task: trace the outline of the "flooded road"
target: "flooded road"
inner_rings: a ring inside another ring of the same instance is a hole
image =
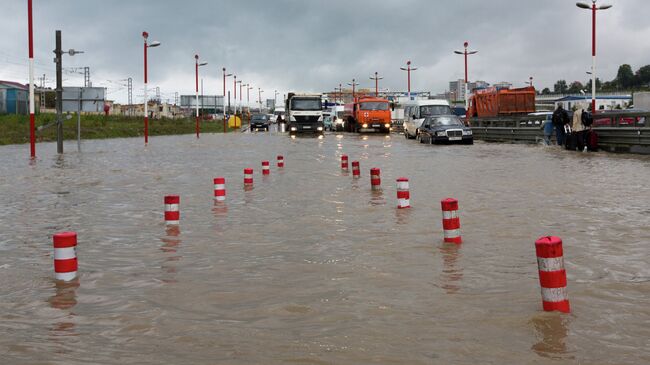
[[[399,136],[326,135],[323,139],[289,137],[265,133],[247,134],[218,135],[153,137],[145,149],[141,139],[87,140],[83,153],[70,152],[57,159],[55,144],[38,144],[39,161],[29,166],[27,146],[0,146],[0,278],[0,349],[3,364],[586,364],[650,364],[650,156],[573,153],[550,147],[477,143],[472,146],[423,146]],[[572,314],[542,313],[534,242],[540,235],[562,236]],[[64,230],[78,231],[79,279],[65,284],[54,282],[51,235]],[[459,199],[463,245],[442,244],[440,200],[447,197]],[[181,223],[177,230],[164,227],[163,195],[180,194]],[[396,210],[395,179],[403,175],[411,180],[411,210]],[[339,158],[344,153],[361,163],[361,180],[341,172]],[[224,205],[214,205],[212,177],[226,177],[227,199]],[[380,167],[383,192],[370,191],[369,168]],[[254,167],[255,189],[243,191],[244,167]],[[261,177],[261,160],[271,160],[271,176]],[[276,154],[284,155],[285,167],[281,172],[274,166]]]

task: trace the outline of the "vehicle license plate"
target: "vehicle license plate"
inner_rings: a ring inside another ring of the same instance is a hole
[[[449,140],[452,141],[457,141],[462,140],[462,137],[449,137]]]
[[[303,126],[303,129],[311,129],[311,126]]]
[[[380,127],[380,125],[378,124],[373,124],[372,127]]]

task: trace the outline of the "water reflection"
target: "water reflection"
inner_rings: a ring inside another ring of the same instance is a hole
[[[48,299],[48,302],[52,308],[58,309],[64,311],[71,311],[77,305],[77,296],[76,292],[80,285],[79,278],[75,278],[74,280],[67,282],[59,281],[55,281],[55,294]],[[60,321],[55,322],[49,330],[53,337],[68,336],[77,336],[75,329],[76,326],[73,320],[74,316],[74,313],[68,312],[68,315],[61,317]]]
[[[574,356],[562,356],[567,353],[567,348],[564,340],[568,337],[567,321],[567,317],[558,313],[545,313],[530,320],[541,340],[532,346],[531,349],[536,352],[539,356],[560,359],[558,358],[570,359]]]
[[[403,225],[408,223],[410,219],[411,215],[411,210],[413,209],[409,208],[401,209],[395,208],[395,213],[396,223],[400,225]]]
[[[177,266],[182,257],[181,255],[177,254],[179,248],[182,241],[179,237],[181,232],[179,226],[167,226],[166,231],[166,236],[160,239],[163,243],[161,249],[165,254],[165,258],[161,264],[161,268],[165,274],[171,274],[169,275],[164,275],[161,280],[166,283],[177,283],[175,276],[177,272]]]
[[[376,188],[373,189],[375,190],[371,190],[371,198],[369,203],[372,205],[385,205],[386,203],[386,199],[384,198],[383,191],[380,186]]]
[[[461,256],[460,249],[460,245],[452,244],[442,244],[439,249],[440,253],[442,254],[443,264],[443,269],[441,277],[443,285],[442,286],[445,290],[447,294],[452,294],[457,293],[460,289],[460,282],[463,276],[463,267],[458,265],[458,261]]]

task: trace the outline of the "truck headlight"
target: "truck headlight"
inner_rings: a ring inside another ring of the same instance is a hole
[[[289,129],[292,131],[297,131],[297,128],[293,126]]]
[[[470,136],[473,134],[472,130],[463,130],[463,135]]]
[[[318,128],[317,126],[317,131],[322,131],[323,129],[323,127],[319,126]]]
[[[385,123],[384,127],[387,128],[391,127],[390,126],[390,123]]]
[[[436,131],[436,136],[441,137],[446,136],[446,131],[438,131],[437,133]]]
[[[368,126],[368,124],[367,123],[363,123],[362,126],[362,128],[367,128]]]

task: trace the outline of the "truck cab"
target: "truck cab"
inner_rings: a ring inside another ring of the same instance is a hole
[[[355,98],[353,103],[344,104],[344,115],[347,125],[348,132],[371,132],[390,133],[391,127],[391,113],[392,105],[390,101],[382,98],[366,96]]]
[[[287,129],[291,135],[304,133],[319,134],[323,134],[324,129],[322,95],[320,94],[304,94],[288,93],[285,106]]]

